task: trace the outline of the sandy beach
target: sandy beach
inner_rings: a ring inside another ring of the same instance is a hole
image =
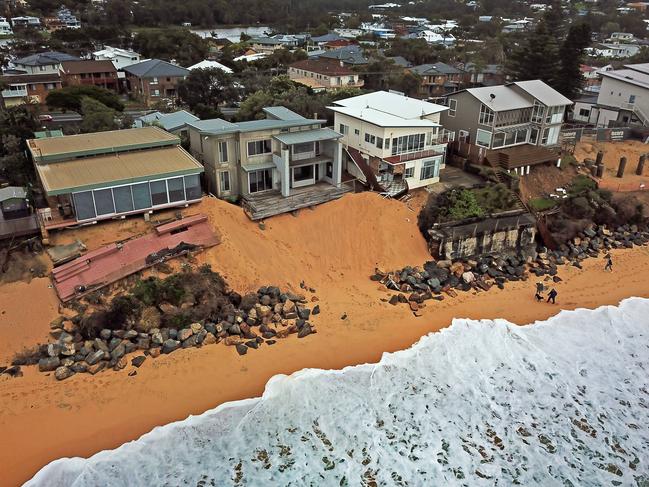
[[[1,485],[20,485],[47,463],[61,457],[90,455],[135,439],[154,427],[204,412],[223,402],[261,395],[268,378],[310,367],[327,369],[378,361],[382,353],[407,348],[424,335],[449,325],[453,318],[504,318],[520,325],[547,318],[563,309],[590,308],[617,303],[628,296],[649,297],[649,284],[645,273],[649,266],[649,248],[613,251],[614,273],[604,273],[601,259],[585,260],[583,270],[563,266],[559,274],[563,280],[555,286],[559,294],[557,306],[533,301],[533,281],[508,283],[506,289],[479,293],[461,293],[459,297],[429,304],[417,318],[404,306],[392,306],[381,300],[390,296],[381,285],[368,279],[376,266],[389,271],[408,265],[420,265],[430,259],[425,242],[416,226],[416,213],[400,202],[384,200],[373,193],[347,195],[339,201],[301,212],[297,217],[286,215],[267,220],[265,230],[249,220],[238,207],[213,198],[187,210],[188,214],[204,212],[221,235],[222,244],[198,256],[199,263],[207,262],[227,279],[231,287],[241,293],[269,283],[298,290],[301,280],[314,289],[323,312],[312,320],[319,333],[301,340],[293,336],[240,358],[234,349],[221,344],[180,351],[145,362],[135,376],[128,376],[132,366],[119,372],[107,371],[94,376],[77,375],[63,382],[56,382],[51,374],[40,374],[35,367],[24,367],[24,378],[0,377],[0,429],[3,433],[0,451]],[[17,350],[46,340],[50,321],[58,315],[58,302],[47,278],[3,285],[0,294],[0,363],[6,363]],[[91,249],[134,231],[147,229],[139,218],[56,235],[57,244],[80,238]]]

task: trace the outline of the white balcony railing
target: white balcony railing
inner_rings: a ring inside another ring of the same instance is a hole
[[[28,97],[27,89],[25,88],[23,89],[10,89],[2,90],[1,95],[4,98]]]

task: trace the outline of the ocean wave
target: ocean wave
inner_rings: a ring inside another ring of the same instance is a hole
[[[503,320],[454,320],[451,327],[424,337],[410,349],[382,356],[381,362],[331,371],[307,369],[288,376],[275,376],[269,381],[262,397],[224,404],[201,415],[155,429],[135,441],[88,458],[59,459],[44,467],[26,486],[226,486],[369,486],[374,485],[443,486],[558,486],[649,485],[649,299],[631,298],[618,305],[589,310],[564,311],[549,320],[522,328]]]

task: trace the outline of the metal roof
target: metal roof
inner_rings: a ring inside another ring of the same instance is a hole
[[[179,144],[179,138],[157,127],[144,127],[139,128],[111,131],[38,139],[31,139],[27,141],[27,145],[35,161],[39,162],[58,161],[78,157],[148,148],[152,148]]]
[[[281,106],[276,106],[272,107],[266,107],[262,110],[268,115],[275,119],[280,120],[302,120],[306,117],[304,117],[285,107]]]
[[[197,69],[218,69],[224,72],[229,74],[233,72],[232,69],[222,64],[215,61],[207,60],[204,60],[186,68],[191,71]]]
[[[320,125],[326,122],[326,120],[320,120],[301,118],[303,119],[280,120],[269,119],[232,123],[219,119],[208,120],[193,122],[186,125],[198,129],[202,134],[217,135],[221,135],[233,133],[240,133],[296,127],[316,124]]]
[[[150,180],[182,175],[197,174],[203,172],[203,166],[179,146],[105,155],[64,161],[47,164],[37,164],[36,168],[43,186],[48,196],[132,183],[142,182]]]
[[[611,78],[645,88],[649,88],[649,73],[648,73],[634,69],[619,69],[621,70],[603,71],[600,74],[605,77]]]
[[[400,117],[370,108],[340,107],[335,106],[327,108],[333,111],[353,117],[370,123],[380,127],[437,127],[441,125],[425,118],[413,118],[409,119]]]
[[[154,112],[137,118],[135,120],[136,125],[140,122],[140,126],[157,123],[162,126],[165,130],[170,131],[180,128],[188,123],[200,120],[198,117],[184,110],[180,110],[175,112],[169,113]]]
[[[432,75],[439,74],[437,75],[454,74],[461,74],[465,71],[463,71],[445,63],[439,62],[440,63],[429,64],[425,64],[417,66],[411,68],[411,70],[421,75]]]
[[[9,186],[0,188],[0,203],[10,199],[23,199],[27,198],[27,193],[24,187],[17,186]]]
[[[532,100],[518,93],[509,86],[501,85],[494,86],[471,88],[465,90],[472,95],[485,105],[495,112],[506,111],[525,108],[529,108],[533,106]]]
[[[13,61],[15,65],[34,66],[57,65],[64,61],[78,61],[79,58],[68,54],[54,51],[48,51],[27,56]]]
[[[546,106],[559,106],[572,105],[572,101],[542,81],[540,80],[531,80],[527,81],[522,81],[512,83],[542,103]]]
[[[141,78],[166,77],[187,77],[191,72],[187,69],[159,59],[150,59],[121,68],[128,73]]]
[[[337,139],[343,136],[330,128],[322,128],[320,129],[294,132],[275,135],[274,138],[286,145],[290,145],[310,142]]]

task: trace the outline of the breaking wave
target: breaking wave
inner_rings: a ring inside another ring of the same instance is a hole
[[[356,486],[360,485],[445,486],[560,486],[649,485],[649,300],[631,298],[614,307],[564,312],[546,321],[522,328],[503,321],[455,319],[451,327],[425,337],[408,350],[384,355],[380,363],[346,368],[340,371],[304,370],[289,376],[276,376],[269,381],[263,397],[224,404],[201,415],[161,427],[112,451],[103,451],[88,459],[62,459],[45,466],[26,486],[272,486]]]

